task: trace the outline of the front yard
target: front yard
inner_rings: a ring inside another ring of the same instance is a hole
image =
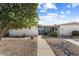
[[[3,38],[1,42],[0,40],[0,55],[5,56],[36,56],[37,54],[37,38],[33,39],[19,38]]]
[[[38,39],[36,36],[34,39],[26,38],[28,37],[24,38],[13,38],[9,37],[9,39],[7,36],[6,38],[2,38],[2,40],[0,42],[0,56],[37,56],[37,52],[38,54],[37,50],[38,48],[37,47]],[[57,56],[79,56],[79,46],[76,45],[64,40],[64,38],[53,37],[43,36],[41,37],[46,40],[47,43],[55,54]]]
[[[55,55],[60,56],[66,56],[64,55],[69,56],[79,56],[79,46],[77,46],[69,42],[64,40],[64,37],[63,39],[52,37],[48,37],[46,36],[44,37],[49,45],[53,51],[54,51]]]

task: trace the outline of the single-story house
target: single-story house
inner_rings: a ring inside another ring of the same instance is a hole
[[[56,31],[57,33],[58,31],[59,36],[70,36],[72,31],[79,31],[79,23],[77,22],[70,22],[72,23],[67,23],[58,25],[54,24],[56,25],[38,25],[38,27],[35,27],[31,29],[16,29],[18,30],[13,29],[9,30],[9,35],[12,36],[26,36],[35,35],[47,33]]]
[[[71,36],[72,34],[71,35],[72,31],[79,31],[79,23],[77,22],[70,22],[72,23],[68,23],[57,25],[51,25],[53,26],[49,25],[50,26],[46,25],[40,25],[38,26],[38,30],[39,34],[43,34],[45,31],[47,33],[56,31],[57,33],[58,31],[59,36]]]

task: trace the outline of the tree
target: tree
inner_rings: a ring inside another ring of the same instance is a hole
[[[10,29],[14,29],[23,28],[30,28],[37,25],[38,21],[38,16],[36,12],[36,11],[38,4],[30,3],[1,3],[0,6],[0,41],[5,32],[6,31]]]

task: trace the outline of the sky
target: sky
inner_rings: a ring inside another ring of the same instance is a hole
[[[46,25],[60,24],[64,23],[73,22],[79,22],[79,4],[77,3],[39,3],[38,7],[36,11],[40,20],[39,19],[39,24]]]

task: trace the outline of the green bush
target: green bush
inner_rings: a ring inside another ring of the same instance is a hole
[[[47,35],[46,31],[45,33],[44,31],[43,35]]]
[[[47,34],[54,37],[56,37],[58,36],[58,33],[56,32],[51,32]]]
[[[79,31],[72,31],[72,36],[79,36]]]

